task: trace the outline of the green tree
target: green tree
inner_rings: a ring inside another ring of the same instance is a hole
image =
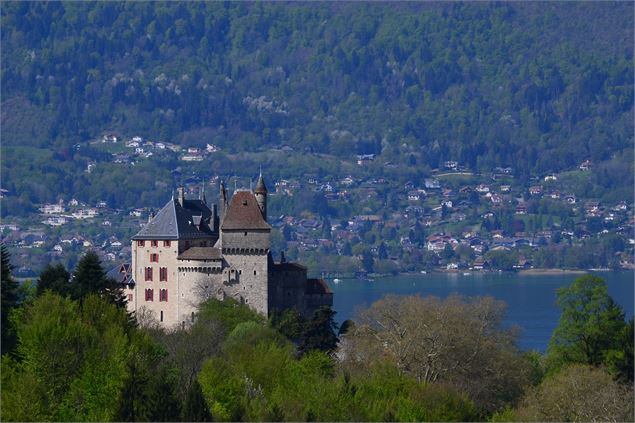
[[[362,267],[365,271],[369,272],[373,272],[374,268],[374,259],[371,253],[371,252],[366,249],[365,248],[361,254],[362,262]]]
[[[211,416],[203,395],[200,384],[196,379],[188,390],[188,394],[182,411],[181,421],[194,422],[208,422],[213,420]]]
[[[71,295],[70,274],[61,263],[54,265],[48,264],[46,268],[41,273],[37,283],[36,295],[39,296],[43,294],[47,289],[57,293],[62,296]]]
[[[454,249],[450,243],[446,243],[443,250],[442,255],[443,258],[447,260],[448,260],[452,259],[455,255]]]
[[[337,347],[338,340],[337,335],[338,326],[334,319],[336,312],[330,307],[324,306],[317,309],[310,320],[306,322],[305,326],[299,346],[299,350],[303,353],[313,350],[319,350],[328,353],[332,353]]]
[[[71,291],[73,298],[78,299],[82,299],[91,294],[95,294],[106,298],[112,303],[122,308],[125,308],[125,299],[122,291],[115,280],[108,278],[102,266],[99,258],[94,251],[88,251],[80,260],[77,265],[73,274],[71,282],[72,286]]]
[[[16,325],[18,340],[18,354],[20,361],[10,366],[9,378],[3,379],[2,392],[2,420],[48,420],[79,421],[95,420],[104,421],[115,419],[118,399],[125,384],[128,344],[126,312],[93,295],[84,298],[81,308],[79,303],[51,292],[46,292],[31,304],[26,306]],[[29,398],[31,403],[25,410],[23,398]]]
[[[18,284],[12,276],[12,266],[9,253],[3,242],[0,245],[1,265],[1,311],[1,330],[2,354],[11,351],[15,344],[15,335],[13,326],[9,318],[11,312],[18,304]]]
[[[626,324],[624,320],[624,313],[608,294],[606,282],[602,278],[591,275],[586,275],[576,279],[571,285],[557,290],[557,304],[561,310],[561,314],[559,322],[551,337],[547,351],[548,367],[553,371],[568,363],[580,363],[597,366],[604,363],[609,352],[621,349],[620,340]]]
[[[276,311],[271,315],[270,322],[271,326],[277,330],[290,340],[292,343],[299,343],[303,335],[306,324],[304,317],[295,309],[287,309],[281,312]]]

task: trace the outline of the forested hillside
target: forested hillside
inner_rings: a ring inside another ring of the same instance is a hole
[[[154,3],[80,2],[14,2],[2,4],[2,101],[3,187],[22,197],[22,205],[55,200],[57,195],[84,194],[107,185],[120,170],[108,167],[96,174],[77,176],[96,153],[86,150],[75,151],[72,146],[111,132],[200,147],[212,142],[229,154],[286,145],[298,150],[350,159],[355,154],[380,154],[383,161],[406,162],[424,173],[446,160],[456,160],[478,172],[498,166],[513,166],[515,175],[523,181],[533,175],[572,168],[587,159],[601,165],[595,182],[605,190],[620,189],[632,196],[633,100],[633,11],[631,3],[471,3],[311,4],[191,2]],[[131,170],[121,187],[130,189],[131,198],[116,197],[117,206],[139,206],[141,194],[155,178],[153,166]],[[41,168],[45,178],[29,176]],[[158,205],[165,199],[145,198]]]

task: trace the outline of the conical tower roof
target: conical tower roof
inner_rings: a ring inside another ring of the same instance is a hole
[[[254,193],[260,193],[265,194],[267,193],[267,189],[265,185],[264,179],[262,175],[263,174],[260,174]]]

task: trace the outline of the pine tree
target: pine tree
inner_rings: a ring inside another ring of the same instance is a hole
[[[120,307],[125,307],[125,299],[121,290],[115,280],[107,277],[105,272],[97,255],[94,251],[88,251],[79,262],[73,274],[72,281],[71,293],[74,299],[82,299],[91,293],[107,297],[111,303],[115,304]]]
[[[57,293],[63,296],[71,295],[70,274],[62,264],[53,265],[49,264],[41,273],[37,285],[36,295],[39,296],[47,289]]]
[[[204,398],[201,387],[198,381],[196,379],[191,385],[189,389],[182,413],[181,421],[192,422],[207,422],[212,421],[212,418]]]
[[[0,244],[1,266],[1,339],[2,353],[8,352],[12,350],[15,344],[15,335],[9,318],[11,310],[18,305],[18,284],[13,277],[11,273],[13,269],[10,260],[10,255],[4,243]]]
[[[299,351],[303,353],[313,350],[320,350],[324,352],[331,353],[336,349],[338,341],[337,334],[338,326],[334,319],[336,313],[330,306],[323,306],[316,310],[311,320],[306,324],[299,347]]]

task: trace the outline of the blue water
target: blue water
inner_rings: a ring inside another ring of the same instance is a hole
[[[545,351],[551,335],[559,320],[560,312],[555,303],[556,297],[556,289],[570,284],[578,275],[530,275],[490,273],[484,274],[475,273],[467,276],[460,274],[434,274],[378,278],[371,282],[351,279],[344,279],[335,285],[332,280],[327,281],[334,293],[334,308],[337,313],[336,318],[339,323],[354,317],[357,308],[367,306],[387,294],[434,296],[444,298],[453,293],[469,296],[492,296],[497,299],[505,301],[508,307],[506,325],[518,325],[521,329],[519,344],[522,349]],[[622,272],[600,272],[596,274],[607,281],[609,293],[617,303],[621,305],[628,320],[634,315],[634,274],[631,270]]]

